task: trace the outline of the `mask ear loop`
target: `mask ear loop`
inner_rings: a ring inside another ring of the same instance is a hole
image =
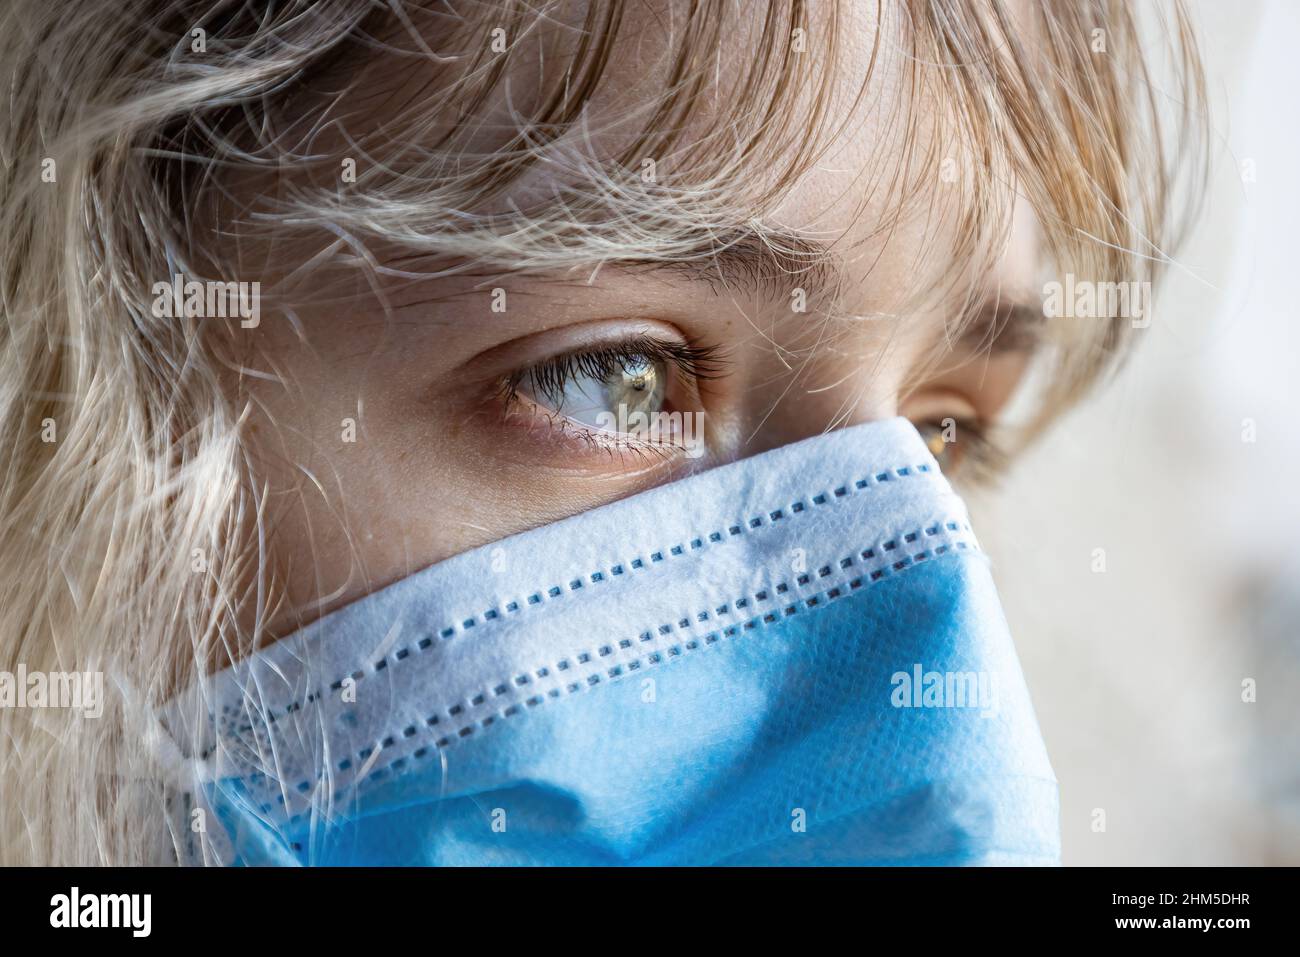
[[[171,732],[129,679],[120,673],[111,673],[109,677],[117,688],[126,715],[132,723],[137,723],[147,765],[146,774],[132,778],[131,785],[147,793],[146,801],[161,804],[172,850],[178,864],[218,864],[228,857],[223,850],[229,844],[219,826],[215,835],[208,825],[215,817],[205,794],[213,779],[208,761],[186,755]],[[197,845],[192,837],[199,834]]]
[[[404,615],[400,613],[383,638],[369,653],[365,658],[372,661],[385,659],[389,652],[397,643],[403,629]],[[438,817],[443,814],[442,808],[447,794],[448,770],[448,762],[446,750],[433,742],[430,746],[436,752],[439,764],[439,788],[435,802]],[[377,747],[367,762],[358,770],[350,788],[355,794],[359,785],[379,758],[381,751]],[[327,759],[324,766],[329,769],[330,765]],[[328,736],[323,736],[323,740],[328,741]],[[471,797],[477,808],[477,801]],[[331,793],[331,804],[334,797]]]
[[[186,754],[182,744],[152,708],[141,708],[147,724],[143,732],[146,749],[155,765],[153,784],[163,787],[165,813],[177,862],[183,865],[228,866],[237,863],[240,853],[236,841],[257,845],[258,859],[282,866],[298,866],[302,863],[294,854],[280,829],[252,806],[238,788],[228,787],[229,776],[218,771],[226,744],[208,721],[209,708],[194,703],[208,700],[208,682],[206,678],[181,697],[175,706],[195,708],[189,714],[198,733],[191,740],[191,754]],[[312,804],[313,821],[320,814],[319,803],[314,797]],[[243,695],[246,709],[252,697],[245,686]],[[137,697],[131,689],[123,688],[123,695]],[[189,723],[182,717],[182,727]]]
[[[207,700],[207,679],[181,696],[175,706],[195,708],[181,717],[181,727],[192,725],[199,732],[191,738],[189,754],[173,732],[126,677],[112,675],[127,710],[142,724],[138,733],[149,762],[148,776],[134,783],[149,790],[151,799],[161,804],[176,862],[185,866],[227,866],[236,862],[237,849],[222,819],[247,820],[249,833],[256,831],[264,853],[280,857],[283,865],[299,864],[286,849],[277,849],[283,843],[276,829],[249,808],[238,794],[223,791],[221,775],[216,771],[224,744],[216,737],[209,746],[205,733],[214,733],[207,720],[208,708],[194,705]],[[224,807],[228,813],[222,816],[217,808]]]
[[[169,784],[183,793],[188,802],[184,813],[205,823],[216,818],[213,800],[247,825],[248,835],[240,825],[241,842],[246,839],[257,841],[259,857],[287,866],[301,865],[301,848],[291,848],[278,829],[248,805],[239,794],[222,786],[223,776],[216,771],[224,744],[218,736],[209,744],[196,738],[193,750],[207,757],[187,757],[176,739],[151,711],[150,750]],[[382,749],[376,749],[369,762],[358,770],[343,795],[333,787],[329,736],[324,727],[318,729],[321,746],[316,752],[316,787],[310,802],[311,835],[306,841],[309,866],[316,857],[318,828],[327,832],[336,818],[344,819],[335,806],[341,796],[358,796],[361,785],[373,764],[378,760]],[[192,840],[178,840],[175,812],[169,822],[180,860],[190,863],[234,864],[240,854],[224,826],[197,831],[201,835],[197,851]],[[372,660],[385,657],[401,636],[402,622],[400,616],[377,646],[365,658]],[[243,705],[253,723],[269,727],[256,703],[260,698],[255,686],[241,688]],[[449,771],[446,750],[433,744],[439,762],[438,814],[447,794]],[[189,702],[207,697],[207,679],[182,699]],[[198,729],[212,731],[206,717],[210,709],[198,708]],[[185,828],[193,833],[192,819],[186,821]],[[190,849],[188,854],[179,852],[182,843]],[[276,748],[269,743],[272,760]],[[281,788],[287,786],[281,774]]]

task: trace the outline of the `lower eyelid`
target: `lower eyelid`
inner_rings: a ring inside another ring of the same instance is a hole
[[[567,462],[577,456],[589,456],[603,464],[614,462],[636,465],[639,470],[649,464],[678,461],[685,455],[686,448],[673,442],[657,442],[635,438],[628,434],[621,434],[595,429],[539,406],[521,396],[516,402],[527,403],[525,408],[516,407],[507,413],[503,425],[516,428],[530,436],[532,443],[531,457],[547,458],[548,452]],[[536,434],[539,429],[545,429],[544,435]],[[512,417],[515,425],[509,425]]]

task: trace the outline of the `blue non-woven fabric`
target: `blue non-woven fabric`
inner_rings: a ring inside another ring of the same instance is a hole
[[[171,704],[164,719],[195,772],[183,806],[200,806],[215,826],[177,841],[183,860],[252,864],[1053,864],[1059,857],[1056,785],[988,569],[965,512],[915,429],[900,419],[846,429],[724,466],[442,562],[342,609],[217,676]]]

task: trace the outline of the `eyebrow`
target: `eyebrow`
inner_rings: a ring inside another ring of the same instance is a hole
[[[842,281],[843,266],[830,245],[784,230],[765,230],[760,234],[750,229],[732,237],[710,240],[708,244],[672,260],[638,264],[654,270],[680,274],[684,278],[709,284],[715,293],[721,289],[737,286],[764,293],[774,299],[787,299],[796,287],[804,289],[810,299],[831,294]]]
[[[1042,344],[1046,330],[1046,318],[1040,306],[1023,300],[998,298],[986,300],[974,310],[962,327],[959,340],[963,348],[973,353],[985,352],[993,354],[1032,352]]]
[[[810,300],[833,296],[844,280],[844,266],[829,244],[783,230],[766,230],[761,234],[747,230],[733,238],[713,241],[698,251],[672,260],[623,262],[619,266],[664,273],[686,281],[706,283],[715,295],[728,288],[740,287],[785,302],[796,288],[803,288]],[[1032,351],[1041,344],[1047,323],[1039,304],[1021,298],[1007,297],[999,290],[977,301],[958,324],[960,333],[955,341],[966,351],[999,354]]]

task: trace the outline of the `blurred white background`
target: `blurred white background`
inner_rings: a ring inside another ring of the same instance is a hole
[[[1194,5],[1209,77],[1215,166],[1201,223],[1154,299],[1154,323],[1138,334],[1134,360],[1115,381],[1065,420],[1015,468],[996,500],[974,508],[998,577],[1061,788],[1065,864],[1300,864],[1300,405],[1300,325],[1296,321],[1300,211],[1300,3],[1290,0],[1203,1]],[[1243,702],[1243,680],[1256,681],[1257,702]],[[1106,571],[1093,572],[1094,549],[1105,550]],[[1095,808],[1105,812],[1105,832],[1094,831]]]

